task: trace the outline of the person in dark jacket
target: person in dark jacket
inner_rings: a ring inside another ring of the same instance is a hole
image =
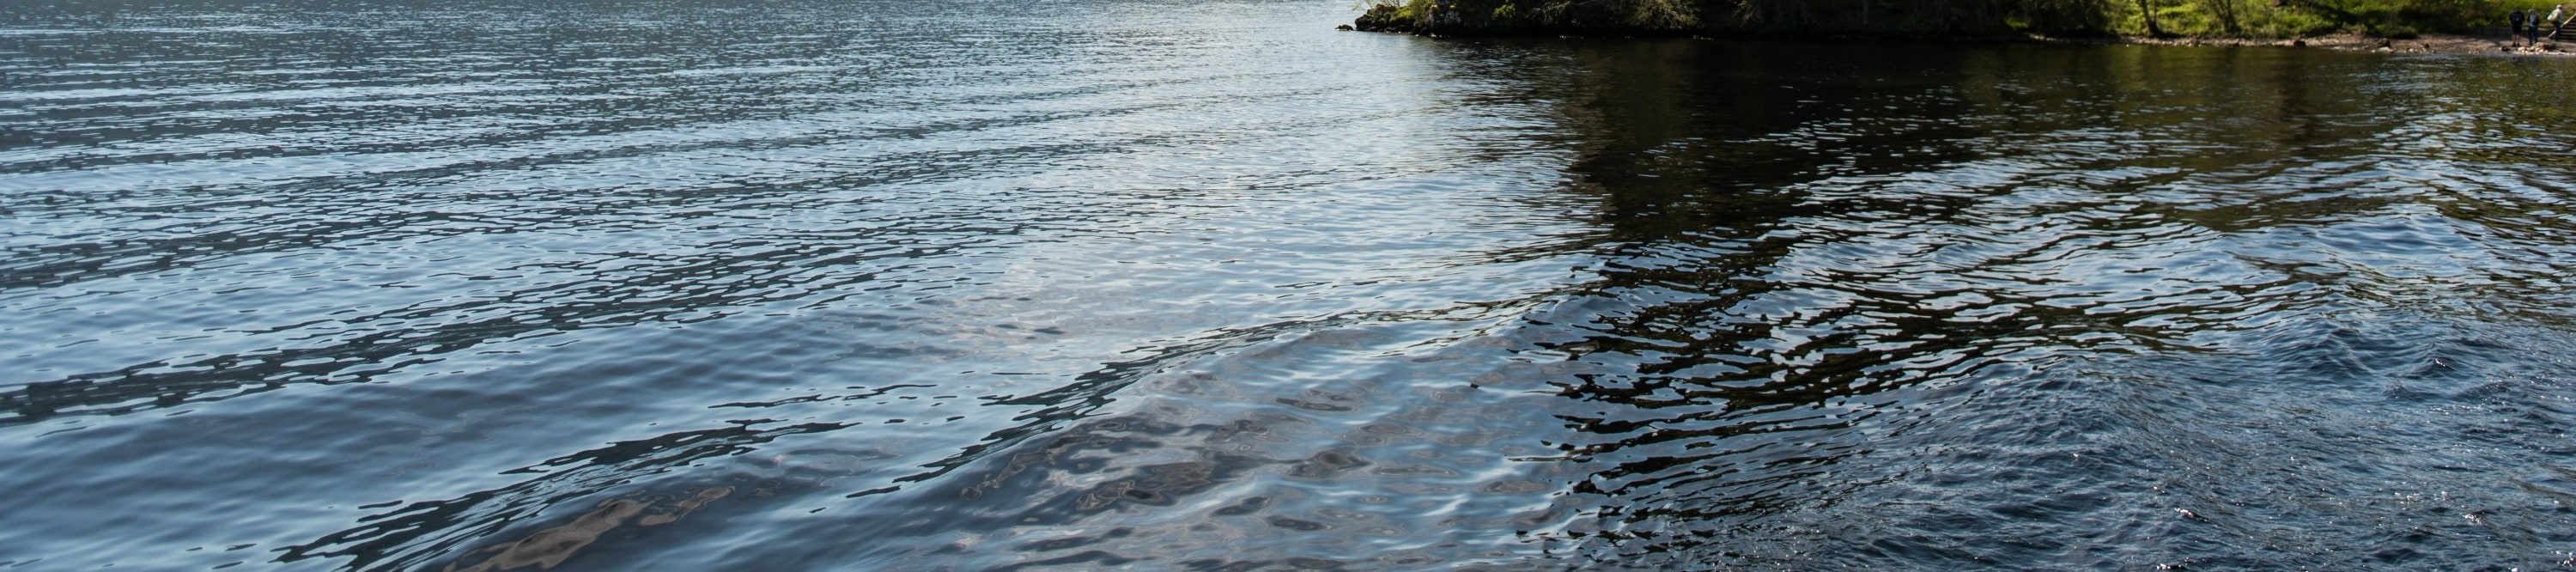
[[[2524,10],[2517,8],[2511,12],[2508,18],[2511,30],[2509,37],[2518,41],[2522,38],[2529,16]]]

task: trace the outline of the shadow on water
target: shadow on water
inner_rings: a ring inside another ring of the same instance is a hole
[[[1606,254],[1599,276],[1534,323],[1536,345],[1566,356],[1569,375],[1547,381],[1565,401],[1556,416],[1583,434],[1557,446],[1563,460],[1594,468],[1572,486],[1600,520],[1561,533],[1585,541],[1592,566],[2144,567],[2406,566],[2419,562],[2558,562],[2573,548],[2543,531],[2570,521],[2522,477],[2564,484],[2556,472],[2524,472],[2570,444],[2532,429],[2474,462],[2430,460],[2451,441],[2373,438],[2333,423],[2404,418],[2428,433],[2489,431],[2496,424],[2568,422],[2549,398],[2575,380],[2566,360],[2513,363],[2505,348],[2544,352],[2568,341],[2562,283],[2567,249],[2562,166],[2542,166],[2568,146],[2564,112],[2489,102],[2548,85],[2493,75],[2465,86],[2431,78],[2521,62],[2390,62],[2382,58],[2284,51],[1646,42],[1576,46],[1590,97],[1566,114],[1586,146],[1572,167],[1576,191],[1599,197]],[[2507,396],[2451,395],[2466,404],[2408,407],[2378,384],[2403,385],[2434,363],[2507,378]],[[2478,528],[2406,513],[2429,488],[2460,496],[2458,471],[2487,473],[2469,509],[2468,525],[2510,511],[2514,525]],[[2499,227],[2459,212],[2524,213]],[[2503,133],[2522,142],[2440,145]],[[2484,410],[2485,420],[2453,421],[2454,407]]]

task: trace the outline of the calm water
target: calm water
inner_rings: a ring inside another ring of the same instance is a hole
[[[1343,0],[296,2],[24,0],[0,15],[0,491],[0,569],[582,570],[1989,569],[2540,569],[2576,561],[2576,61],[2242,49],[1670,41],[1451,41],[1330,31],[1354,15]]]

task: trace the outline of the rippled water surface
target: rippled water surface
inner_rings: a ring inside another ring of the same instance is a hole
[[[0,484],[0,569],[590,570],[1979,569],[2540,569],[2576,559],[2576,61],[2250,49],[1706,41],[1463,41],[1330,31],[1354,15],[1341,0],[306,2],[23,0],[0,8]]]

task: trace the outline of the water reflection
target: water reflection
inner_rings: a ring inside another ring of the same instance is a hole
[[[2487,231],[2425,206],[2458,202],[2441,183],[2529,166],[2458,164],[2416,171],[2427,151],[2388,136],[2486,110],[2451,108],[2436,83],[2388,83],[2383,59],[2268,51],[1932,49],[1894,54],[1874,46],[1678,43],[1589,48],[1602,95],[1573,124],[1600,129],[1599,144],[1570,168],[1598,195],[1615,240],[1600,279],[1579,289],[1582,314],[1540,344],[1579,365],[1554,387],[1575,404],[1557,416],[1589,436],[1559,446],[1568,461],[1601,466],[1573,490],[1599,497],[1600,531],[1570,530],[1618,565],[1808,565],[1820,560],[1933,567],[1992,564],[2285,566],[2359,538],[2306,537],[2286,561],[2253,554],[2295,543],[2273,534],[2232,537],[2167,529],[2169,538],[2132,532],[2167,508],[2191,521],[2240,525],[2208,507],[2247,505],[2243,490],[2168,501],[2169,465],[2264,457],[2285,444],[2238,438],[2232,447],[2173,443],[2214,428],[2139,419],[2173,416],[2164,391],[2120,387],[2203,377],[2271,380],[2259,393],[2314,391],[2389,374],[2380,368],[2272,369],[2233,356],[2297,362],[2308,346],[2283,329],[2413,328],[2437,343],[2501,344],[2383,303],[2434,304],[2474,313],[2541,290],[2463,298],[2436,294],[2441,288],[2488,286],[2488,273],[2562,272],[2559,261],[2528,267],[2487,257],[2536,245],[2479,240]],[[2265,484],[2327,496],[2456,479],[2401,473],[2410,459],[2385,458]],[[2414,540],[2419,556],[2546,562],[2553,556],[2511,533]],[[2292,526],[2371,529],[2388,524],[2375,510],[2292,511],[2264,516]],[[2412,353],[2407,337],[2367,336],[2365,353]],[[2520,323],[2540,307],[2521,305],[2489,319]],[[2480,502],[2523,504],[2539,499],[2500,492]],[[2559,361],[2542,378],[2555,388],[2568,370]],[[2186,486],[2228,482],[2223,471]]]
[[[2569,236],[2565,65],[2283,51],[1684,41],[1449,41],[1329,32],[1344,12],[1280,3],[1069,2],[1030,6],[974,2],[48,6],[10,12],[1,39],[0,199],[9,381],[0,387],[0,436],[13,444],[3,482],[32,500],[0,517],[0,565],[395,569],[1213,569],[2012,567],[2405,568],[2467,561],[2546,565],[2576,553],[2555,503],[2576,492],[2564,462]]]

